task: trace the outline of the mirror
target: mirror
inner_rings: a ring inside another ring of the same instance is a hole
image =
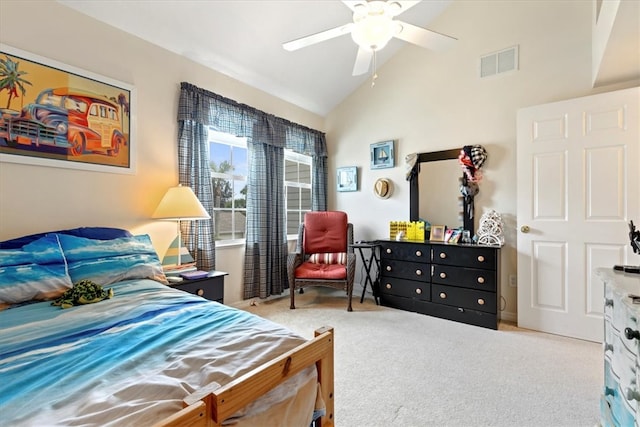
[[[465,178],[457,160],[460,153],[460,149],[422,153],[418,153],[415,167],[410,178],[410,221],[417,221],[421,218],[428,220],[433,225],[446,225],[453,228],[462,227],[474,235],[474,222],[468,209],[467,200],[462,197],[462,208],[460,204],[460,185]],[[458,218],[462,212],[462,221]]]
[[[462,197],[460,190],[462,171],[457,159],[449,159],[440,161],[434,161],[427,164],[422,164],[418,177],[420,191],[419,206],[419,218],[427,220],[431,225],[444,225],[450,228],[458,228],[463,226],[463,214]]]

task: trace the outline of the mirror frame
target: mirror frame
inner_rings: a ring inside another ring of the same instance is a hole
[[[460,149],[452,149],[432,152],[418,153],[415,167],[418,167],[418,173],[412,173],[409,180],[410,184],[410,221],[419,221],[419,181],[418,177],[420,170],[421,164],[436,161],[458,159],[460,153]],[[469,214],[469,204],[466,198],[463,197],[463,230],[469,230],[472,236],[474,235],[474,220]],[[462,173],[463,184],[466,184],[466,175]]]

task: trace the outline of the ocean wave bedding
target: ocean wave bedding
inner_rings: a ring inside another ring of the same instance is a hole
[[[251,314],[171,288],[162,283],[162,278],[123,278],[97,266],[93,270],[116,281],[104,286],[114,291],[112,297],[96,303],[79,305],[64,309],[51,304],[51,288],[47,290],[48,301],[17,304],[6,296],[4,302],[13,306],[0,312],[0,424],[15,426],[93,425],[98,426],[147,426],[163,420],[182,409],[185,397],[199,390],[225,384],[306,341],[286,328]],[[227,422],[239,425],[310,425],[316,398],[317,376],[315,367],[311,366],[259,399]],[[48,248],[46,257],[16,255],[14,248],[0,255],[0,264],[15,264],[17,259],[28,259],[32,265],[41,262],[46,268],[37,274],[50,270],[49,260],[60,261]],[[87,244],[103,258],[107,247],[95,248],[104,242],[84,242],[44,236],[48,240],[23,251],[41,251],[43,244],[59,245],[60,249],[78,248],[77,243]],[[89,270],[81,267],[90,261],[87,256],[70,250],[69,274],[79,273],[85,281],[93,279]],[[147,244],[133,237],[124,237],[133,242],[134,252]],[[15,295],[16,288],[0,284],[1,293]],[[29,278],[28,288],[33,288],[33,278]],[[155,265],[155,261],[146,260],[146,265]],[[63,280],[62,290],[69,284]]]
[[[302,338],[292,337],[291,332],[275,324],[250,314],[173,289],[151,280],[130,280],[113,284],[114,297],[97,303],[62,310],[45,301],[0,312],[2,331],[0,335],[0,410],[3,424],[16,426],[83,425],[151,425],[180,410],[185,396],[213,383],[224,384],[303,342]],[[297,384],[288,384],[266,398],[266,407],[292,397],[299,398],[294,407],[307,408],[304,422],[285,422],[281,425],[309,425],[315,401],[315,369],[295,378]],[[259,412],[266,409],[258,406],[254,410]]]

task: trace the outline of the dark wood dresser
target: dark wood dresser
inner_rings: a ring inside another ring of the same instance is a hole
[[[380,240],[381,251],[380,270],[380,301],[382,305],[488,328],[497,329],[500,305],[500,248],[496,246],[450,244],[428,242]]]

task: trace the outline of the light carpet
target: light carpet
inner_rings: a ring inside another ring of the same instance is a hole
[[[596,426],[599,419],[599,396],[603,382],[603,358],[600,344],[562,337],[518,328],[503,322],[497,331],[375,305],[370,294],[361,305],[359,299],[361,288],[354,293],[353,312],[347,312],[344,292],[326,288],[308,288],[303,295],[296,295],[296,310],[289,310],[289,295],[268,300],[254,300],[238,306],[287,327],[308,339],[319,326],[329,325],[335,329],[335,419],[337,427],[384,426],[504,426],[561,427]]]

